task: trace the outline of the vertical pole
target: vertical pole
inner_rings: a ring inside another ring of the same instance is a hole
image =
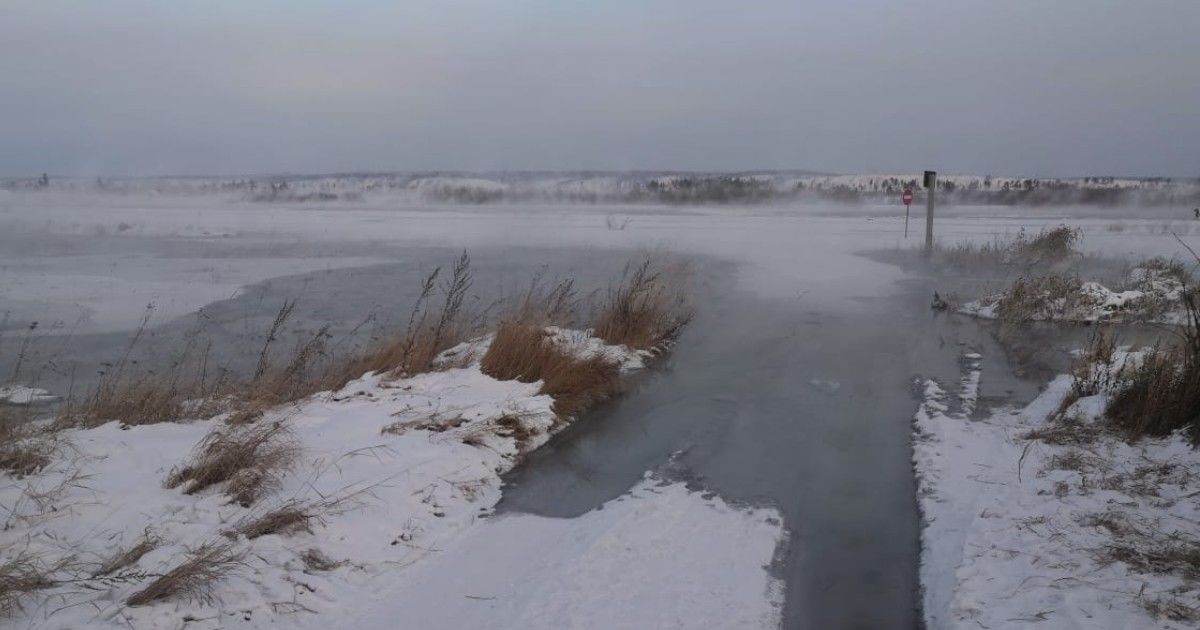
[[[935,171],[925,171],[925,183],[927,190],[927,205],[925,251],[926,257],[930,257],[933,249],[933,228],[937,174]]]
[[[910,204],[905,204],[906,208],[905,224],[904,233],[904,238],[906,239],[908,235],[909,229],[909,220]]]

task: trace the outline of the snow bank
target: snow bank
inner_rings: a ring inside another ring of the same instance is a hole
[[[1200,583],[1173,572],[1154,572],[1132,559],[1116,560],[1124,549],[1149,549],[1172,540],[1200,540],[1200,512],[1194,498],[1194,475],[1200,472],[1200,455],[1180,437],[1128,444],[1106,433],[1093,431],[1094,441],[1081,446],[1026,439],[1029,431],[1045,427],[1071,390],[1072,378],[1060,375],[1024,409],[1002,408],[983,419],[972,419],[967,407],[952,408],[950,395],[935,381],[924,382],[924,400],[915,416],[914,459],[923,518],[921,578],[925,619],[929,628],[997,628],[1044,622],[1046,627],[1129,628],[1141,627],[1192,628],[1196,618],[1185,620],[1200,605]],[[1091,430],[1104,404],[1103,396],[1080,399],[1065,411]],[[978,360],[968,360],[959,396],[974,401],[980,372]]]
[[[470,365],[392,381],[371,373],[343,387],[270,412],[258,423],[284,422],[301,456],[275,493],[248,509],[232,503],[218,488],[191,495],[163,487],[163,481],[223,419],[126,427],[114,422],[93,429],[62,432],[63,447],[47,469],[26,479],[6,478],[0,494],[5,520],[0,536],[0,562],[25,553],[49,566],[62,565],[51,576],[60,584],[30,596],[14,621],[19,625],[39,628],[120,627],[188,628],[314,626],[340,624],[349,614],[345,604],[381,582],[405,575],[405,569],[449,547],[455,538],[489,512],[500,497],[500,474],[512,468],[524,450],[535,448],[565,423],[551,412],[552,398],[538,393],[540,384],[496,380],[480,372],[477,353]],[[178,598],[142,607],[124,606],[126,598],[178,563],[185,552],[206,542],[227,540],[243,555],[228,578],[215,584],[210,602]],[[248,539],[232,531],[256,517],[288,504],[323,505],[307,531]],[[643,353],[605,345],[583,333],[558,330],[554,335],[581,354],[603,352],[631,370],[642,365]],[[163,542],[128,568],[103,578],[90,577],[102,562],[135,545],[146,533]],[[739,519],[763,517],[759,511],[737,515],[743,529],[763,526]],[[768,562],[770,554],[755,546],[752,562]],[[701,509],[724,510],[710,501]],[[674,492],[647,487],[643,493]]]

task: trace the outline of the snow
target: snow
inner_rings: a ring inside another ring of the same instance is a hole
[[[116,421],[91,430],[67,431],[63,436],[71,445],[47,472],[0,488],[0,502],[11,514],[0,542],[10,553],[25,551],[50,562],[72,557],[85,564],[97,562],[133,545],[148,525],[165,544],[140,560],[138,570],[158,574],[172,566],[185,550],[208,540],[217,540],[238,523],[292,501],[345,500],[343,506],[308,533],[237,541],[247,555],[236,575],[218,585],[215,611],[199,602],[175,601],[139,608],[126,608],[119,603],[147,582],[136,578],[98,592],[61,586],[27,607],[24,623],[49,628],[131,623],[136,627],[182,627],[184,616],[212,620],[198,627],[221,627],[223,619],[242,618],[250,628],[277,624],[279,602],[296,602],[294,610],[340,615],[337,602],[382,573],[415,562],[472,522],[499,498],[499,473],[512,466],[518,453],[516,440],[501,435],[495,423],[504,416],[517,417],[532,432],[546,432],[554,423],[550,397],[537,395],[538,384],[493,380],[474,367],[431,373],[391,383],[371,374],[337,392],[274,411],[258,422],[285,421],[302,452],[301,463],[285,478],[279,492],[249,510],[231,503],[217,490],[190,495],[163,487],[163,480],[210,430],[221,426],[221,419],[122,428]],[[311,547],[343,565],[325,574],[306,574],[300,556]],[[397,435],[380,433],[386,426],[405,423],[458,424],[453,428],[412,429]],[[27,500],[32,488],[44,492],[68,482],[63,494],[45,505]],[[53,614],[48,603],[60,601],[73,606]],[[475,446],[464,443],[466,436],[476,436]]]
[[[375,600],[362,606],[367,612],[346,625],[366,630],[394,628],[398,618],[413,628],[778,628],[783,601],[783,585],[766,571],[785,533],[774,509],[740,509],[688,489],[683,483],[665,481],[648,474],[630,493],[576,519],[567,520],[525,515],[504,516],[466,533],[454,546],[404,575],[402,587],[387,583],[373,588]]]
[[[1025,438],[1029,431],[1046,425],[1072,388],[1071,376],[1054,378],[1042,394],[1023,409],[999,408],[985,418],[972,420],[965,409],[952,409],[948,393],[935,381],[924,381],[924,399],[914,419],[914,460],[923,520],[921,577],[924,617],[930,629],[1008,627],[1016,623],[1047,622],[1047,627],[1125,628],[1144,627],[1182,628],[1195,627],[1177,619],[1152,617],[1146,607],[1174,602],[1195,608],[1200,586],[1177,575],[1148,573],[1119,561],[1109,562],[1103,552],[1115,546],[1163,544],[1152,532],[1173,532],[1184,539],[1200,539],[1200,513],[1188,484],[1200,469],[1200,456],[1179,436],[1130,444],[1104,433],[1085,450]],[[1095,422],[1104,405],[1103,395],[1080,399],[1065,414],[1086,423]],[[974,401],[978,392],[979,360],[967,360],[959,397]],[[1129,538],[1117,537],[1098,523],[1105,517],[1132,523],[1139,534]],[[1137,481],[1150,474],[1152,492]],[[1079,467],[1061,463],[1081,456]]]
[[[7,385],[5,386],[0,386],[0,404],[21,405],[27,405],[52,402],[58,399],[44,389],[37,388],[21,385]]]
[[[47,469],[23,479],[7,478],[0,492],[5,521],[0,536],[1,561],[27,554],[56,569],[54,577],[67,582],[29,597],[14,623],[35,628],[123,627],[188,628],[311,626],[342,624],[350,614],[376,612],[379,625],[396,618],[380,607],[405,602],[404,616],[435,615],[463,606],[459,591],[430,592],[424,574],[492,581],[471,583],[494,593],[500,584],[536,583],[534,567],[553,565],[560,573],[540,573],[541,587],[505,604],[509,612],[547,621],[571,619],[604,627],[641,625],[647,620],[691,627],[706,618],[768,627],[777,622],[782,590],[764,570],[784,534],[779,514],[769,509],[739,509],[681,486],[648,480],[628,497],[576,522],[524,517],[505,518],[469,536],[500,498],[500,475],[566,423],[552,412],[552,398],[537,393],[541,384],[496,380],[480,372],[478,357],[487,341],[452,349],[456,363],[473,357],[470,364],[393,381],[371,373],[340,389],[270,411],[255,426],[283,422],[300,456],[274,493],[248,508],[230,502],[218,487],[190,495],[164,486],[163,482],[213,429],[229,431],[222,418],[128,427],[114,421],[93,429],[63,431],[59,450]],[[141,607],[127,607],[122,602],[202,543],[227,539],[242,556],[230,575],[214,585],[212,602],[177,598]],[[270,534],[251,540],[232,531],[272,509],[299,504],[319,513],[308,531]],[[583,356],[598,353],[620,359],[627,371],[643,366],[644,353],[602,343],[583,332],[554,329],[555,340]],[[163,542],[129,568],[103,579],[89,578],[99,564],[136,544],[147,533]],[[456,558],[473,558],[484,549],[509,557],[511,572],[496,574]],[[313,549],[336,565],[327,571],[308,567],[304,559]],[[645,572],[640,582],[615,580],[634,560]],[[629,602],[622,610],[609,610],[608,600]],[[591,600],[558,600],[592,591]]]

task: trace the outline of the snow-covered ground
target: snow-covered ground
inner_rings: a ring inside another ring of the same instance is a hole
[[[921,578],[925,619],[930,629],[1011,627],[1043,624],[1047,627],[1094,628],[1194,628],[1200,613],[1200,579],[1185,559],[1155,571],[1152,560],[1140,561],[1167,547],[1200,554],[1200,509],[1195,501],[1200,455],[1180,436],[1129,443],[1102,431],[1081,442],[1029,439],[1030,431],[1047,428],[1072,388],[1072,377],[1064,375],[1053,380],[1039,397],[1023,408],[1001,407],[975,418],[972,411],[981,374],[978,354],[964,356],[964,376],[954,395],[932,379],[923,383],[924,399],[915,419],[914,460],[923,517]],[[1105,404],[1103,395],[1082,398],[1064,411],[1064,416],[1078,418],[1085,427],[1094,427]]]
[[[368,601],[350,607],[364,612],[350,617],[346,627],[380,630],[395,628],[398,618],[416,628],[521,628],[534,629],[583,628],[627,629],[656,628],[779,628],[784,586],[767,571],[785,537],[779,515],[774,509],[736,508],[713,496],[648,474],[646,480],[621,497],[574,520],[511,514],[468,531],[450,547],[402,576],[403,584],[375,584]]]
[[[394,381],[372,373],[343,387],[272,411],[250,426],[227,426],[222,418],[127,427],[117,422],[59,433],[50,466],[25,478],[8,477],[0,492],[5,519],[0,539],[5,561],[32,557],[58,584],[25,597],[14,623],[19,627],[58,628],[102,627],[193,628],[306,626],[311,627],[393,627],[397,618],[432,620],[467,615],[444,627],[514,626],[551,628],[572,621],[591,627],[695,626],[701,619],[725,627],[774,627],[780,614],[781,586],[766,572],[784,535],[780,516],[772,510],[735,508],[678,484],[649,479],[623,500],[569,525],[535,517],[507,518],[493,525],[483,521],[500,497],[500,475],[564,424],[536,383],[497,380],[482,374],[477,360],[487,344],[483,341],[447,351],[451,357],[476,357],[470,364]],[[247,507],[231,501],[225,483],[189,494],[187,485],[170,488],[163,482],[201,450],[204,438],[217,432],[235,436],[275,426],[283,428],[272,443],[295,457],[267,495]],[[228,573],[199,590],[132,607],[127,600],[207,543],[229,551]],[[630,371],[640,369],[645,354],[605,344],[582,333],[554,330],[557,343],[582,357],[603,353]],[[248,533],[257,519],[281,508],[299,510],[307,521],[260,536]],[[101,565],[147,540],[155,542],[145,554],[99,575]],[[635,572],[638,581],[621,583],[623,572]],[[346,625],[357,614],[363,622]]]

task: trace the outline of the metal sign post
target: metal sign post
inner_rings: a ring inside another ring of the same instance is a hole
[[[926,228],[925,251],[926,257],[930,257],[933,250],[933,227],[937,173],[934,171],[924,171],[924,185],[927,190],[926,205],[927,205]]]
[[[908,235],[909,215],[910,206],[913,199],[913,194],[911,188],[905,188],[902,194],[902,201],[906,207],[904,236],[906,239]]]

